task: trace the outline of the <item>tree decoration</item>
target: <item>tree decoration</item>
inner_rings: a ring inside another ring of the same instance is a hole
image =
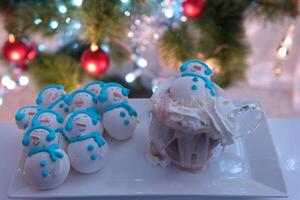
[[[99,48],[98,45],[94,44],[92,44],[90,49],[87,49],[83,54],[81,58],[81,61],[83,69],[89,74],[94,76],[98,76],[107,70],[109,66],[109,58],[108,54]]]
[[[184,0],[182,5],[183,9],[183,12],[185,16],[191,19],[193,19],[197,18],[202,14],[206,4],[206,0]]]
[[[25,61],[28,51],[28,49],[26,45],[21,41],[15,38],[15,36],[11,34],[10,33],[8,39],[4,44],[3,49],[3,53],[7,61],[14,63],[22,63]]]

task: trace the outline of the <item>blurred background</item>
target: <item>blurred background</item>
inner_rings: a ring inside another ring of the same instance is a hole
[[[68,92],[80,87],[85,83],[92,80],[112,81],[120,83],[131,89],[130,98],[149,98],[159,83],[165,79],[175,74],[181,63],[187,59],[201,59],[214,69],[214,80],[225,89],[234,99],[253,99],[261,101],[269,118],[300,118],[300,21],[297,17],[300,10],[300,0],[156,0],[57,0],[53,1],[23,0],[1,0],[0,5],[0,45],[2,50],[0,60],[0,121],[14,121],[14,113],[21,106],[34,104],[36,92],[47,84],[63,84]]]

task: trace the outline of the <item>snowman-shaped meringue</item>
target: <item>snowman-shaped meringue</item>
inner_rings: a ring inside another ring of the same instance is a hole
[[[84,110],[78,110],[74,111],[67,116],[65,126],[65,134],[68,139],[69,143],[67,150],[71,163],[72,168],[81,173],[93,173],[103,168],[106,162],[107,158],[108,146],[101,134],[103,131],[103,127],[100,115],[99,115],[92,111]]]
[[[36,100],[36,104],[41,107],[43,108],[47,108],[50,106],[60,98],[66,94],[64,90],[64,86],[60,85],[49,85],[45,87],[38,93]]]
[[[58,113],[52,110],[48,109],[43,109],[41,108],[35,115],[32,120],[32,127],[41,126],[45,126],[55,131],[58,135],[57,140],[58,138],[58,144],[59,144],[61,148],[65,149],[66,147],[67,142],[65,138],[63,127],[64,118]]]
[[[98,101],[97,100],[97,96],[93,93],[87,90],[82,89],[78,89],[80,90],[77,90],[68,95],[65,99],[65,101],[69,106],[70,111],[82,110],[94,108],[97,110],[97,105]]]
[[[84,89],[93,93],[98,97],[100,95],[102,88],[105,84],[104,82],[100,81],[95,81],[91,82],[85,85],[83,88]],[[102,107],[99,103],[98,105],[98,108],[101,114],[102,112],[103,114],[103,105]]]
[[[102,88],[101,93],[99,97],[99,104],[104,105],[103,123],[105,130],[109,135],[115,139],[120,140],[124,140],[130,138],[133,134],[137,125],[138,121],[137,117],[137,113],[129,104],[127,100],[128,98],[128,89],[116,83],[106,83]]]
[[[66,95],[64,95],[59,98],[48,107],[50,109],[57,112],[63,116],[63,117],[67,116],[70,112],[68,104],[65,101]]]
[[[24,106],[17,111],[15,115],[15,120],[17,125],[19,129],[25,129],[30,127],[31,125],[32,120],[35,114],[38,112],[39,108],[38,106]]]
[[[42,190],[52,189],[60,185],[64,182],[68,175],[70,168],[70,162],[68,157],[66,153],[61,149],[57,143],[56,133],[52,129],[42,126],[36,126],[28,129],[25,133],[23,137],[22,143],[26,149],[27,155],[24,165],[24,174],[26,179],[31,183],[32,187]]]
[[[178,78],[173,82],[169,92],[170,92],[170,97],[176,101],[182,103],[187,103],[191,102],[195,99],[206,99],[216,95],[216,91],[214,83],[210,80],[213,72],[205,63],[198,60],[189,60],[182,64],[180,68],[181,73],[181,77]]]

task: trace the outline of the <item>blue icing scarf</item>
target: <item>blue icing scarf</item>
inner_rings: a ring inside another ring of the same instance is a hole
[[[92,133],[80,136],[74,137],[70,139],[69,138],[70,143],[73,143],[81,141],[92,138],[97,144],[100,147],[104,145],[106,143],[104,139],[101,137],[99,132],[92,132]]]
[[[109,105],[104,108],[104,112],[106,112],[112,110],[116,108],[120,108],[121,107],[127,110],[130,116],[133,116],[137,117],[137,112],[129,105],[127,101],[122,101],[124,102],[121,102]]]
[[[56,150],[60,147],[59,146],[58,144],[52,144],[48,146],[38,147],[33,149],[28,152],[28,156],[31,157],[31,156],[41,152],[45,152],[48,153],[52,161],[56,161],[58,157],[59,158],[63,158],[64,154]]]
[[[182,77],[191,76],[191,77],[195,77],[199,78],[205,82],[205,87],[209,90],[210,90],[211,95],[214,96],[215,96],[216,92],[215,93],[215,88],[212,82],[213,81],[211,81],[205,77],[204,77],[200,75],[188,72],[185,73],[184,74],[183,72]]]

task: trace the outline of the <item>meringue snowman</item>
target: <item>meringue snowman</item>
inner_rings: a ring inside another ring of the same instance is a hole
[[[52,104],[58,99],[66,94],[64,90],[64,86],[60,85],[49,85],[45,87],[38,93],[36,100],[36,104],[41,107],[43,108],[47,108]]]
[[[66,141],[63,129],[63,125],[64,119],[60,114],[52,110],[48,109],[40,109],[35,115],[32,120],[32,127],[43,126],[52,129],[54,132],[59,133],[58,140],[58,144],[64,149],[66,146]]]
[[[67,117],[65,127],[65,134],[68,139],[69,143],[67,150],[70,160],[72,168],[81,173],[93,173],[103,168],[106,162],[107,158],[108,146],[105,140],[100,136],[103,131],[103,127],[100,116],[92,111],[82,110],[71,112]]]
[[[65,101],[69,106],[70,111],[81,110],[95,108],[97,108],[97,102],[98,104],[97,97],[94,93],[93,93],[87,90],[81,89],[79,90],[77,90],[68,95],[65,99]]]
[[[100,95],[102,88],[103,87],[105,83],[101,81],[95,81],[91,82],[85,85],[83,88],[84,89],[93,93],[98,97]],[[102,106],[98,104],[98,108],[100,113],[102,114],[103,112],[103,108]]]
[[[27,157],[24,164],[24,173],[25,177],[28,181],[35,189],[46,190],[55,188],[62,184],[66,179],[69,173],[70,167],[70,162],[68,157],[66,153],[61,149],[57,143],[56,133],[52,129],[45,127],[41,126],[37,126],[31,128],[26,131],[23,137],[22,143],[27,151]]]
[[[174,100],[181,103],[185,104],[186,103],[191,102],[196,99],[207,99],[212,97],[216,95],[216,91],[214,83],[210,80],[213,72],[206,64],[198,60],[189,60],[184,63],[180,68],[181,73],[181,77],[177,78],[173,83],[169,91],[170,93],[170,97]]]
[[[86,90],[87,90],[93,93],[97,96],[99,96],[101,92],[101,90],[103,86],[105,83],[101,81],[95,81],[91,82],[87,84],[82,88]]]
[[[63,117],[67,116],[70,112],[68,104],[65,101],[65,97],[67,96],[62,96],[59,98],[48,107],[48,109],[50,109],[57,112],[63,116]]]
[[[34,116],[38,111],[38,106],[24,106],[17,111],[15,115],[15,120],[17,125],[19,129],[25,129],[30,127],[31,125],[32,119]]]
[[[127,100],[128,98],[128,89],[127,89],[120,85],[115,83],[108,83],[103,86],[99,98],[99,102],[105,105],[104,109],[103,119],[103,123],[105,130],[109,135],[115,139],[120,140],[124,140],[130,138],[133,134],[137,125],[138,120],[137,117],[137,113],[129,104]]]

